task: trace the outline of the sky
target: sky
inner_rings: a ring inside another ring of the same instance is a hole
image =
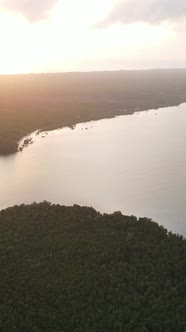
[[[112,70],[131,69],[166,68],[177,68],[186,67],[186,0],[0,0],[0,74],[77,71]]]

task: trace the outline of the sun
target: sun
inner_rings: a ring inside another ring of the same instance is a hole
[[[25,51],[24,42],[26,38],[25,32],[26,22],[19,17],[15,15],[0,13],[0,73],[5,74],[23,72],[25,71],[27,59],[24,55],[24,49]]]

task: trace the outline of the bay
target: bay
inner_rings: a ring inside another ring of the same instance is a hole
[[[47,133],[45,138],[42,132],[33,135],[34,144],[29,145],[17,154],[6,157],[0,157],[0,209],[17,204],[37,202],[45,200],[66,205],[76,204],[89,206],[93,206],[96,210],[107,213],[118,211],[128,215],[135,215],[139,217],[148,217],[152,219],[175,233],[186,235],[186,103],[179,106],[144,112],[86,123],[76,125],[74,129],[66,128]]]

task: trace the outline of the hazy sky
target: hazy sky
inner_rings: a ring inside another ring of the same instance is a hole
[[[15,73],[73,71],[126,69],[166,67],[186,67],[186,0],[0,0],[0,74]]]

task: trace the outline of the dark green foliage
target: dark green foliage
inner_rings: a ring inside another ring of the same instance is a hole
[[[185,301],[185,271],[186,243],[182,236],[175,235],[151,221],[145,218],[138,220],[134,217],[123,216],[118,212],[111,215],[101,215],[91,208],[75,206],[69,207],[53,205],[46,202],[27,206],[23,205],[0,211],[0,332],[37,332],[41,331],[50,332],[134,332],[186,332]]]

